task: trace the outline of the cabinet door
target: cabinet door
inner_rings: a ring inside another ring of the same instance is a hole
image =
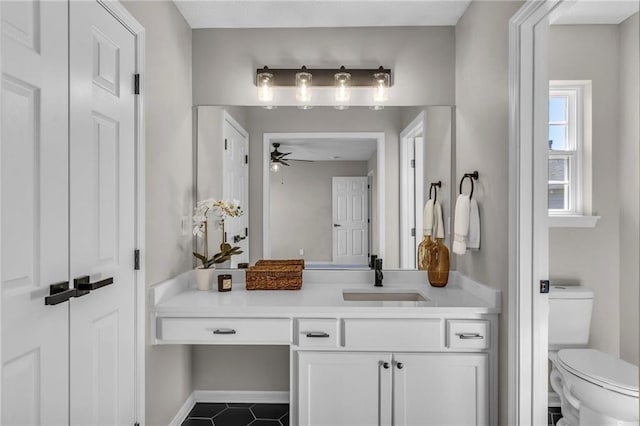
[[[45,306],[45,297],[49,295],[49,285],[68,280],[68,141],[67,2],[25,1],[0,1],[2,21],[2,56],[1,171],[1,235],[2,347],[2,415],[0,425],[62,425],[68,423],[68,302]]]
[[[394,426],[447,426],[488,425],[488,363],[486,354],[395,354],[393,363],[394,377],[394,391],[393,398]]]
[[[386,353],[320,352],[298,352],[298,392],[299,426],[358,426],[391,425],[391,355]]]
[[[71,1],[70,6],[70,79],[71,83],[70,130],[70,273],[72,278],[88,275],[92,284],[113,278],[113,283],[91,291],[88,295],[72,300],[70,318],[71,409],[70,420],[71,425],[134,425],[135,378],[134,319],[135,284],[134,259],[135,239],[135,98],[133,85],[135,69],[135,37],[97,1]]]

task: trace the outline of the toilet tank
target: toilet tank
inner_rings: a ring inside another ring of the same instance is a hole
[[[565,286],[554,285],[550,286],[549,301],[549,349],[558,349],[568,347],[585,347],[588,343],[593,301],[593,291],[583,286]]]

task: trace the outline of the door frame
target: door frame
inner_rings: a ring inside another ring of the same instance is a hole
[[[545,143],[536,143],[543,137],[547,140],[548,108],[547,36],[550,20],[572,0],[528,0],[509,21],[509,212],[508,363],[508,424],[521,425],[546,424],[548,396],[548,294],[540,293],[538,281],[548,279],[547,147]]]
[[[424,145],[414,148],[413,154],[408,148],[409,140],[416,138],[418,134],[423,134],[423,145],[426,120],[426,113],[422,111],[400,132],[400,150],[399,154],[400,170],[400,233],[399,237],[400,249],[400,268],[408,268],[410,260],[408,255],[411,253],[410,232],[413,225],[415,229],[415,236],[416,248],[422,234],[421,226],[422,220],[422,209],[415,204],[417,193],[424,194],[424,166],[423,161]],[[414,185],[411,186],[407,175],[410,169],[409,164],[411,159],[415,160],[415,166]],[[413,201],[414,205],[409,204]]]
[[[140,93],[136,98],[135,112],[136,150],[135,166],[136,170],[135,204],[136,208],[136,247],[141,251],[140,270],[136,271],[135,284],[135,336],[136,400],[135,405],[136,421],[141,424],[145,424],[145,361],[146,339],[146,291],[144,258],[145,238],[145,138],[144,115],[144,93],[145,43],[145,29],[118,0],[95,0],[107,10],[129,31],[133,34],[136,40],[136,51],[135,56],[136,72],[141,75]],[[2,414],[2,391],[0,386],[0,419]],[[2,294],[0,290],[0,319],[2,314]],[[1,9],[0,9],[0,34],[2,30]],[[2,197],[0,188],[0,212],[2,211],[1,204]],[[2,62],[0,58],[0,76],[2,73]],[[2,104],[2,94],[0,90],[0,109]],[[3,250],[0,241],[0,256]],[[2,343],[0,338],[0,352],[2,349]],[[0,214],[0,233],[1,229],[1,212]],[[0,375],[2,367],[0,362]],[[0,265],[0,276],[2,271]],[[0,121],[0,131],[2,125]]]
[[[262,154],[263,162],[263,208],[262,235],[263,239],[262,258],[269,259],[271,255],[270,216],[270,159],[271,145],[274,140],[282,141],[288,139],[341,139],[345,140],[354,139],[377,139],[377,177],[376,175],[378,234],[378,258],[384,258],[385,250],[385,201],[384,197],[385,173],[385,132],[288,132],[286,133],[263,133],[263,150]]]

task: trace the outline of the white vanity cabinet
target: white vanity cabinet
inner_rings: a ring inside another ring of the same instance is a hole
[[[488,425],[488,356],[484,354],[405,353],[353,352],[315,352],[299,351],[298,356],[298,417],[300,426],[347,425],[443,426]]]

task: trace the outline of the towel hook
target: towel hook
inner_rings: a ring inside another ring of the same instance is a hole
[[[478,171],[475,171],[471,173],[466,173],[464,174],[462,180],[461,178],[459,189],[459,193],[462,194],[462,189],[464,181],[468,178],[471,184],[471,189],[469,197],[469,199],[471,199],[474,191],[474,183],[473,181],[478,179],[479,175]]]
[[[434,188],[434,198],[433,196],[434,204],[437,199],[437,188],[441,187],[442,185],[441,181],[437,181],[439,182],[433,182],[430,184],[429,195],[429,199],[431,199],[432,188],[433,190]]]

